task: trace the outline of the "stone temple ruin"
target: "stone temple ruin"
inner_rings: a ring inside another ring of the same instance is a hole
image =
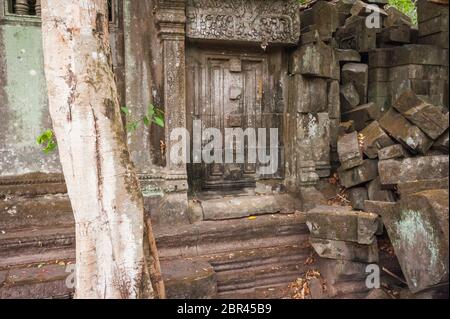
[[[448,163],[449,159],[448,36],[449,9],[447,0],[417,0],[418,24],[383,0],[351,0],[311,1],[304,6],[293,0],[110,0],[110,28],[116,78],[122,105],[126,105],[137,116],[145,114],[149,102],[165,110],[166,127],[141,128],[129,137],[131,154],[139,176],[147,210],[153,220],[168,297],[172,298],[448,298]],[[34,141],[44,128],[51,128],[44,80],[40,23],[40,1],[4,0],[0,2],[0,275],[0,298],[68,298],[74,291],[67,283],[68,267],[75,262],[74,222],[57,154],[44,155]],[[258,174],[259,163],[229,164],[173,164],[169,159],[171,129],[182,127],[192,132],[192,121],[201,119],[206,128],[279,128],[278,170],[270,175]],[[380,274],[380,284],[368,285],[369,274]]]

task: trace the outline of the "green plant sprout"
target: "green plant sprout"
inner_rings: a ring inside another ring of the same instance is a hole
[[[57,143],[54,137],[54,133],[51,129],[47,129],[46,131],[39,136],[38,135],[37,141],[38,145],[43,146],[42,151],[46,154],[48,154],[55,150],[57,146]]]
[[[160,127],[164,128],[165,124],[164,119],[164,111],[150,103],[147,109],[147,114],[140,120],[133,120],[126,125],[126,130],[128,133],[132,133],[138,129],[142,123],[148,127],[153,123]],[[57,142],[54,133],[52,129],[48,129],[37,137],[37,144],[43,147],[42,150],[45,154],[49,154],[57,148]],[[126,116],[131,116],[131,110],[125,106],[121,108],[121,112]]]

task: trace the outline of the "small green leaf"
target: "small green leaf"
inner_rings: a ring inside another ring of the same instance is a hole
[[[149,104],[148,109],[148,117],[151,118],[155,113],[155,108],[153,104]]]
[[[154,116],[153,122],[157,125],[163,128],[165,127],[164,119],[162,117],[156,116],[155,118]]]
[[[37,137],[37,141],[38,145],[42,145],[43,147],[42,151],[46,154],[48,154],[57,148],[57,144],[54,138],[54,134],[52,130],[48,129],[43,133],[39,136]]]
[[[150,118],[148,116],[144,116],[143,121],[145,126],[149,126],[150,124]]]
[[[131,111],[126,107],[121,107],[122,114],[123,113],[126,115],[130,115],[131,113]]]

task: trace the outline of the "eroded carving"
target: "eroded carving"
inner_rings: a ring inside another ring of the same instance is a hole
[[[227,40],[248,41],[266,43],[279,43],[294,44],[298,42],[300,34],[300,23],[298,2],[295,0],[188,0],[187,5],[187,36],[196,39],[212,39]]]

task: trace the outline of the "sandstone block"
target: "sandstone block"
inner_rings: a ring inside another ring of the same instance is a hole
[[[395,102],[393,106],[406,118],[417,126],[431,138],[436,139],[444,133],[449,128],[449,113],[444,111],[443,108],[431,104],[427,101],[419,97],[411,90],[405,90]]]
[[[374,263],[378,262],[378,246],[376,241],[369,245],[363,245],[351,242],[331,240],[315,238],[310,238],[310,242],[312,246],[318,255],[323,258],[353,261],[357,262]]]
[[[348,198],[353,209],[358,210],[364,210],[364,202],[369,199],[368,195],[368,191],[366,187],[354,187],[346,190],[346,194]]]
[[[318,206],[307,213],[307,225],[310,231],[312,237],[317,238],[351,242],[362,244],[372,244],[375,239],[375,234],[378,228],[378,215],[364,212],[354,211],[349,207],[337,206]]]
[[[381,184],[386,185],[393,185],[401,183],[423,180],[429,180],[447,178],[449,171],[448,167],[449,161],[449,157],[444,155],[438,156],[427,156],[408,158],[401,160],[386,160],[378,162],[378,168]]]
[[[359,104],[363,104],[367,102],[368,88],[368,65],[361,63],[346,63],[342,68],[341,75],[341,79],[343,84],[352,83],[358,93],[359,97]]]
[[[362,147],[363,151],[368,157],[373,159],[377,157],[380,150],[386,147],[393,145],[394,141],[390,138],[380,126],[377,121],[374,121],[364,128],[360,133],[362,137]]]
[[[353,83],[347,83],[343,85],[342,85],[340,90],[341,102],[342,110],[345,112],[350,111],[360,105],[360,97],[358,91]]]
[[[364,160],[362,165],[353,168],[348,170],[338,169],[338,172],[341,184],[345,187],[348,188],[362,184],[375,179],[378,173],[377,160]]]
[[[361,150],[359,146],[358,135],[357,131],[352,133],[346,134],[340,137],[337,144],[337,150],[341,164],[341,168],[345,170],[361,165],[362,165],[363,161],[363,155]]]
[[[401,144],[396,144],[394,145],[388,146],[383,148],[378,151],[378,156],[379,160],[400,159],[410,157],[409,153],[406,150]]]
[[[382,217],[404,275],[410,289],[413,293],[421,291],[443,282],[448,282],[449,244],[449,232],[448,225],[449,219],[448,190],[430,190],[409,195],[402,199],[397,210],[388,210],[382,213]]]
[[[416,153],[425,154],[431,146],[433,142],[430,138],[425,135],[418,127],[412,124],[407,120],[399,113],[394,109],[392,108],[384,114],[379,120],[380,126],[392,137],[409,149],[411,152]]]

